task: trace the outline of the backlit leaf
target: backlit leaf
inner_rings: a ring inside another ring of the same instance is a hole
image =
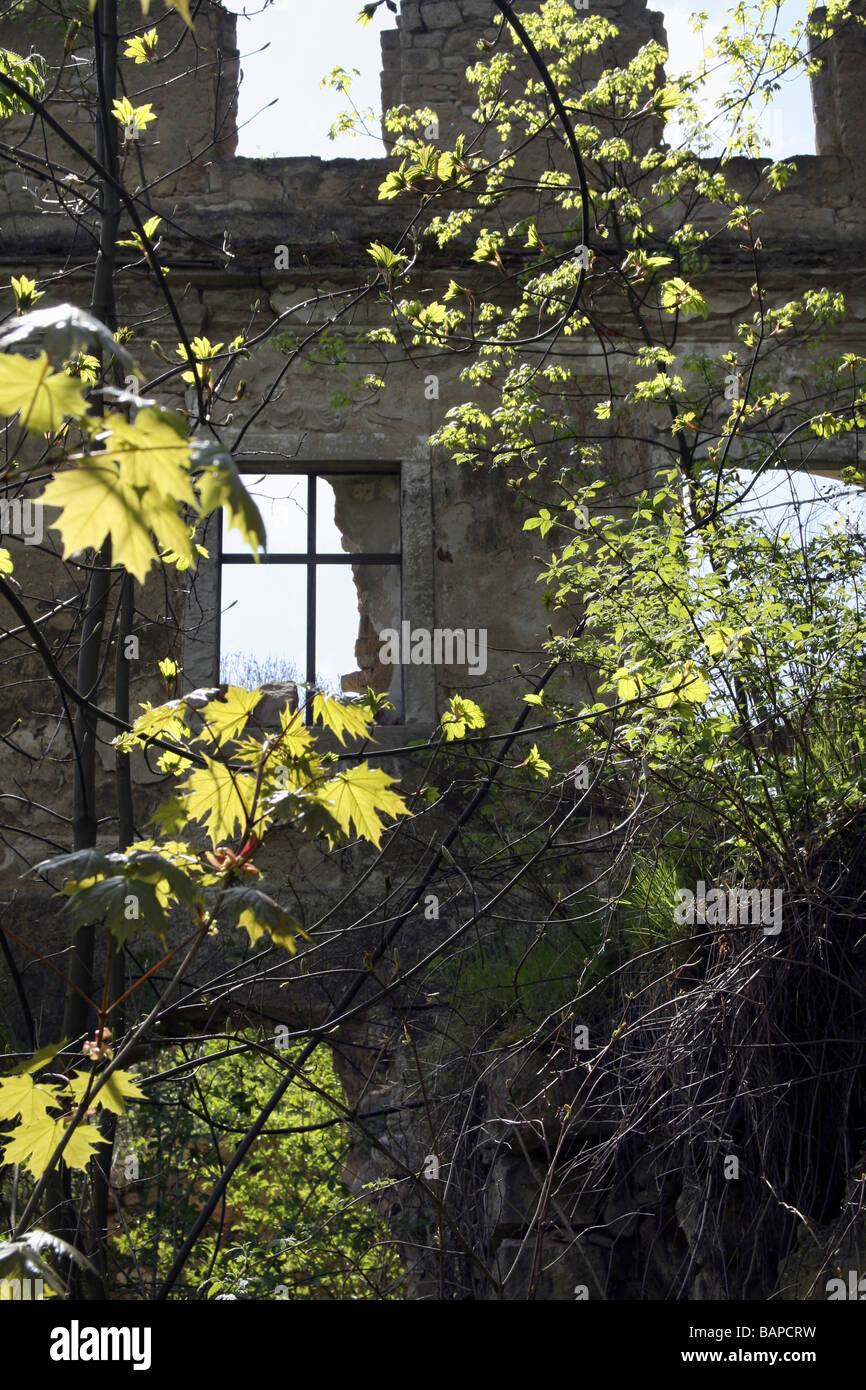
[[[237,917],[237,925],[248,932],[250,946],[254,946],[263,935],[268,935],[292,954],[296,954],[296,935],[304,935],[300,927],[276,901],[257,889],[245,886],[228,889],[223,899],[227,912]]]
[[[0,413],[11,416],[20,411],[21,424],[29,431],[38,434],[58,431],[66,417],[83,418],[87,412],[87,407],[81,390],[74,380],[63,372],[51,372],[47,354],[43,352],[34,361],[16,354],[0,354]]]
[[[264,524],[256,504],[245,488],[233,459],[226,450],[212,444],[198,446],[197,441],[193,441],[193,467],[203,469],[197,481],[202,515],[206,516],[221,507],[225,510],[228,527],[239,532],[255,555],[265,548],[266,536]]]
[[[110,535],[114,562],[120,564],[140,582],[144,581],[152,564],[160,558],[158,546],[171,548],[194,559],[188,529],[171,500],[148,489],[142,496],[129,480],[124,466],[108,462],[88,461],[56,476],[47,486],[40,499],[43,505],[61,509],[55,524],[62,537],[64,559],[90,548],[98,549]],[[156,546],[150,532],[156,536]]]
[[[31,1125],[19,1125],[7,1141],[3,1157],[4,1164],[24,1163],[33,1176],[38,1179],[46,1169],[55,1149],[65,1134],[65,1125],[63,1119],[53,1120],[47,1116]],[[108,1142],[94,1126],[82,1124],[75,1129],[61,1156],[68,1167],[76,1169],[85,1169],[98,1145]]]
[[[175,417],[154,408],[139,409],[133,424],[114,412],[107,416],[105,423],[108,432],[104,442],[106,457],[125,465],[123,470],[126,481],[137,489],[151,489],[194,507],[196,503],[187,469],[189,458],[189,444],[184,434],[174,427]]]
[[[38,1085],[30,1074],[0,1078],[0,1120],[14,1120],[19,1115],[22,1123],[26,1125],[42,1119],[45,1115],[48,1108],[57,1105],[57,1096],[53,1088]]]
[[[39,1050],[16,1067],[6,1073],[7,1077],[12,1076],[20,1076],[37,1071],[43,1067],[62,1051],[66,1044],[65,1040],[57,1045],[49,1045]]]
[[[345,734],[357,738],[368,736],[373,723],[369,710],[359,704],[345,703],[317,693],[313,702],[313,714],[314,722],[320,719],[324,727],[331,730],[339,740],[341,744],[345,744]]]
[[[122,1070],[117,1070],[111,1074],[94,1098],[94,1105],[100,1105],[118,1115],[123,1114],[126,1108],[125,1101],[129,1098],[147,1100],[146,1096],[130,1073]],[[86,1094],[91,1081],[91,1074],[85,1071],[76,1071],[68,1083],[76,1105],[80,1104]]]
[[[396,780],[378,768],[373,770],[365,761],[357,767],[336,775],[316,796],[326,807],[345,834],[349,835],[353,825],[356,834],[379,847],[384,826],[381,816],[397,817],[410,814],[403,799],[389,788]]]
[[[189,819],[203,822],[213,846],[234,837],[237,828],[245,827],[252,807],[257,779],[252,774],[233,772],[222,764],[205,756],[205,767],[195,769],[180,788]]]
[[[224,694],[206,704],[201,711],[201,715],[207,725],[209,732],[220,744],[237,736],[245,726],[254,709],[261,699],[261,691],[257,689],[251,691],[228,684]]]

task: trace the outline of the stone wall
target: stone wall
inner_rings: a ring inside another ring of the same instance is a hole
[[[460,131],[473,132],[477,129],[471,117],[476,105],[475,90],[464,76],[467,66],[479,60],[484,40],[495,38],[502,22],[490,0],[402,0],[396,30],[382,35],[382,110],[402,106],[412,110],[425,105],[436,110],[441,138],[449,142]],[[605,45],[597,56],[584,62],[581,78],[588,86],[605,67],[630,61],[642,45],[651,40],[666,43],[661,13],[647,10],[642,0],[628,0],[622,5],[613,0],[592,0],[591,13],[615,22],[619,31],[616,40]],[[520,14],[539,6],[535,3],[518,7]],[[382,132],[387,146],[394,138],[385,127]]]
[[[844,155],[850,157],[855,174],[860,171],[866,122],[864,115],[864,100],[866,96],[866,29],[863,25],[864,5],[854,5],[854,16],[832,40],[813,38],[810,42],[810,53],[822,62],[822,67],[812,78],[812,88],[816,143],[816,151],[819,156]],[[814,12],[817,20],[826,19],[826,10],[819,9]]]
[[[248,159],[235,157],[235,22],[215,5],[200,6],[194,43],[173,18],[166,21],[176,47],[168,70],[172,83],[152,91],[145,70],[136,89],[169,117],[129,156],[128,183],[149,185],[148,206],[164,218],[162,248],[190,332],[229,341],[243,323],[252,337],[291,307],[312,298],[311,324],[328,319],[327,295],[344,293],[367,278],[369,242],[396,239],[405,224],[405,209],[377,202],[386,160]],[[419,674],[400,693],[402,724],[379,731],[388,748],[429,733],[448,696],[458,690],[480,698],[494,728],[510,723],[524,688],[512,668],[541,669],[548,614],[542,605],[532,544],[500,478],[462,472],[431,450],[427,440],[451,403],[461,398],[457,364],[437,365],[438,395],[431,400],[418,367],[396,359],[388,365],[388,391],[362,408],[336,409],[331,402],[336,379],[326,370],[294,379],[245,436],[244,456],[273,463],[390,464],[401,470],[405,605],[419,626],[488,629],[489,670],[475,681],[453,667]],[[762,218],[768,282],[793,294],[817,283],[844,288],[851,312],[837,335],[845,349],[862,352],[866,301],[863,200],[857,135],[862,43],[842,39],[815,88],[819,156],[798,158],[798,172]],[[552,1064],[513,1051],[474,1082],[467,1125],[441,1137],[450,1194],[476,1212],[480,1244],[511,1298],[527,1297],[533,1260],[524,1239],[532,1214],[532,1186],[558,1131],[556,1112],[568,1091]],[[588,1284],[591,1296],[663,1297],[689,1239],[688,1204],[677,1190],[649,1191],[638,1164],[626,1190],[598,1192],[572,1216],[579,1239],[549,1231],[540,1298],[572,1298],[575,1284]],[[475,41],[491,29],[487,0],[403,0],[397,29],[383,33],[384,104],[436,107],[442,139],[468,126],[474,99],[463,75]],[[1,784],[13,789],[22,778],[20,752],[29,757],[26,790],[36,804],[26,815],[33,843],[65,844],[67,831],[55,813],[69,814],[70,737],[47,680],[3,696],[19,729],[0,749]],[[29,188],[39,176],[38,139],[21,125],[22,173],[8,173],[0,202],[2,276],[66,269],[44,302],[88,300],[90,249],[70,241],[67,219],[36,213]],[[419,1098],[390,1015],[360,1012],[341,1026],[339,1062],[349,1101],[373,1094],[394,1104]],[[287,831],[274,835],[261,864],[279,884],[291,865],[293,892],[310,911],[340,898],[366,861],[357,849],[335,856]],[[713,241],[710,266],[712,315],[691,325],[685,350],[727,351],[733,325],[749,306],[734,236]],[[214,567],[203,566],[191,590],[183,576],[170,576],[169,606],[186,612],[190,634],[182,655],[188,687],[216,679]],[[69,926],[33,885],[22,890],[20,856],[7,847],[0,862],[3,921],[23,937],[37,920],[39,949],[62,962]],[[156,379],[178,340],[151,277],[139,268],[124,288],[124,319],[137,331],[142,370]],[[287,970],[233,1004],[262,1019],[302,1025],[327,1014],[329,991]],[[160,698],[153,667],[172,641],[162,583],[153,583],[141,599],[137,621],[143,656],[133,676],[133,701]],[[200,996],[205,981],[246,959],[241,947],[219,942],[201,959],[177,1023],[204,1027],[223,1009],[219,988]],[[652,37],[663,41],[662,16],[633,1],[593,7],[622,25],[621,59]],[[56,978],[21,953],[17,958],[34,1006],[41,1041],[51,1034],[61,993]],[[53,558],[17,555],[28,591],[63,601],[71,587]],[[283,361],[265,348],[244,365],[248,393],[235,411],[241,426]],[[382,1126],[388,1141],[417,1172],[430,1142],[402,1116]],[[328,959],[337,977],[356,967],[378,932],[370,925],[337,945]],[[659,455],[651,436],[612,461],[634,488]],[[0,993],[0,1026],[17,1047],[26,1037],[19,1001],[7,979]],[[142,828],[163,780],[135,758],[136,819]],[[359,1191],[385,1171],[375,1149],[357,1146],[347,1175]],[[418,920],[400,941],[406,968],[431,950],[431,924]],[[466,266],[467,246],[456,242],[424,282],[441,288]],[[399,997],[423,1033],[432,1047],[437,1014],[410,988]],[[111,729],[100,729],[101,784],[107,804],[114,775]],[[388,899],[389,878],[379,866],[363,890],[361,906]],[[3,25],[0,42],[18,50],[42,39],[20,25]],[[745,191],[761,192],[760,170],[744,159],[732,170]],[[368,295],[357,310],[356,323],[381,324],[382,308]],[[366,681],[372,646],[369,622],[359,633],[358,661]],[[413,764],[396,756],[382,765],[412,783]],[[182,386],[171,384],[159,392],[166,405],[183,405]],[[576,1149],[608,1122],[600,1115],[575,1137]],[[422,1218],[387,1196],[396,1223]],[[417,1268],[417,1289],[435,1291],[435,1271]],[[288,248],[289,270],[276,270],[276,247]],[[699,1272],[688,1289],[693,1297],[708,1295]],[[475,1279],[465,1271],[454,1277],[471,1297]],[[415,849],[398,850],[403,871],[413,866]],[[38,675],[33,655],[23,658],[22,675]],[[100,841],[113,848],[114,825],[106,823]],[[381,365],[373,350],[357,372]],[[457,915],[437,924],[444,940]],[[93,89],[83,52],[81,82]],[[75,127],[86,146],[89,132],[83,120]],[[349,527],[351,496],[340,499]],[[48,631],[72,621],[61,613]]]

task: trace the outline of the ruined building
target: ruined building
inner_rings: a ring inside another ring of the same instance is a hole
[[[292,593],[297,675],[315,676],[331,623],[326,571],[351,571],[359,613],[354,667],[340,669],[343,690],[387,689],[395,709],[377,731],[380,764],[412,786],[419,760],[406,747],[429,739],[450,696],[467,694],[483,705],[491,732],[510,729],[527,686],[514,665],[541,674],[548,623],[534,539],[500,474],[458,469],[428,442],[449,407],[464,399],[460,357],[358,353],[342,376],[321,354],[314,369],[279,373],[293,350],[288,338],[253,351],[243,370],[247,391],[231,409],[236,463],[257,478],[291,478],[306,518],[313,492],[332,513],[344,556],[316,565],[316,533],[285,541],[286,593]],[[409,1016],[443,1089],[435,1182],[446,1206],[510,1298],[571,1298],[584,1285],[592,1298],[708,1297],[718,1292],[713,1273],[687,1257],[694,1236],[687,1201],[673,1178],[665,1191],[647,1186],[638,1157],[610,1188],[587,1197],[565,1231],[553,1216],[540,1260],[529,1229],[574,1079],[553,1054],[522,1054],[510,1038],[491,1038],[482,1061],[461,1068],[439,1044],[440,1007],[455,983],[447,971],[448,936],[468,910],[452,877],[429,886],[453,906],[427,921],[419,909],[399,944],[404,972],[441,946],[445,963],[436,988],[405,983],[396,999],[364,1009],[364,991],[330,1037],[349,1100],[405,1108],[377,1130],[410,1172],[421,1172],[432,1142],[418,1120],[419,1088],[399,1032]],[[152,91],[147,69],[131,68],[128,80],[165,118],[141,134],[126,183],[147,187],[146,207],[162,218],[160,250],[190,334],[225,344],[242,328],[252,341],[295,303],[310,304],[286,325],[295,336],[329,318],[345,292],[369,279],[369,244],[396,245],[408,221],[405,204],[378,200],[387,159],[245,158],[235,155],[238,63],[234,18],[207,2],[197,9],[194,48],[174,15],[165,24],[177,41]],[[849,312],[838,339],[853,352],[863,351],[865,199],[861,142],[866,90],[866,51],[860,30],[837,39],[814,86],[817,155],[797,158],[797,172],[762,217],[766,282],[792,295],[818,283],[845,291]],[[67,947],[69,928],[32,876],[22,879],[21,845],[66,845],[68,732],[33,652],[16,650],[3,697],[2,785],[9,796],[30,799],[20,832],[0,844],[0,901],[7,926],[51,956]],[[241,547],[209,526],[199,571],[151,581],[137,603],[140,658],[131,671],[131,701],[161,698],[154,663],[168,651],[169,613],[181,616],[182,641],[169,648],[182,667],[181,690],[212,686],[220,680],[221,592],[254,618],[255,574],[240,558]],[[402,0],[396,25],[382,32],[383,104],[435,108],[442,143],[471,128],[475,96],[464,75],[477,39],[492,33],[488,0]],[[224,999],[216,980],[229,969],[244,977],[244,950],[220,940],[197,965],[177,1020],[201,1024],[226,1009],[270,1028],[283,1021],[298,1029],[327,1019],[337,991],[379,940],[383,922],[352,910],[349,942],[336,931],[316,948],[329,969],[312,978],[283,964],[268,981]],[[55,214],[38,205],[41,134],[17,117],[25,157],[0,188],[1,275],[55,276],[47,302],[89,303],[93,250],[63,210],[79,193],[76,160],[57,143],[50,152],[71,173],[55,190]],[[268,843],[263,861],[277,889],[291,866],[292,894],[311,913],[339,902],[365,862],[359,850],[340,855],[281,830]],[[177,334],[150,275],[142,268],[125,281],[122,314],[136,332],[136,358],[162,403],[183,407],[185,387],[164,365],[176,362]],[[712,243],[707,280],[711,316],[688,322],[683,350],[725,351],[748,302],[747,282],[731,239]],[[639,0],[593,0],[592,10],[620,26],[598,63],[624,62],[651,38],[664,42],[663,17]],[[381,1204],[403,1240],[416,1292],[437,1297],[438,1261],[422,1253],[431,1230],[427,1208],[405,1195]],[[449,639],[435,661],[382,666],[379,637],[384,630],[486,634],[484,662]],[[38,551],[26,557],[27,593],[40,595],[47,635],[75,639],[61,565]],[[62,1006],[59,978],[13,951],[40,1039],[51,1035]],[[660,426],[653,425],[607,461],[627,497],[662,459]],[[409,876],[422,849],[408,837],[366,886],[360,902],[376,905]],[[26,19],[3,24],[0,42],[16,51],[60,52],[63,34],[29,30]],[[378,1150],[360,1137],[346,1178],[358,1191],[392,1171]],[[0,992],[0,1028],[17,1049],[28,1042],[20,995],[7,974]],[[456,242],[423,275],[439,294],[466,270],[465,248]],[[165,779],[136,754],[133,789],[142,825]],[[449,1280],[460,1296],[485,1296],[470,1260],[458,1252]],[[848,459],[846,442],[834,440],[807,466],[834,476]],[[108,798],[114,775],[113,731],[99,729],[100,776]],[[348,377],[382,370],[387,386],[334,399]],[[602,1135],[608,1120],[600,1113],[570,1135],[570,1156]],[[749,198],[761,191],[759,166],[743,159],[732,170]],[[352,328],[388,321],[379,302],[360,297]],[[69,127],[87,143],[89,127],[70,100]],[[96,80],[82,60],[75,77],[90,97]],[[273,708],[292,693],[280,676],[269,694]],[[275,648],[291,619],[274,610]],[[117,827],[105,824],[100,841],[113,847]]]

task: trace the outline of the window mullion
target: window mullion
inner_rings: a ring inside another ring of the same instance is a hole
[[[306,625],[306,677],[308,684],[308,698],[312,693],[316,678],[316,558],[317,523],[316,518],[317,486],[317,475],[311,471],[308,475],[307,512],[307,602]],[[312,723],[311,707],[307,708],[306,723]]]

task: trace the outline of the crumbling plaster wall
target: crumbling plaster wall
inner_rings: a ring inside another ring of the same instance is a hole
[[[253,335],[289,306],[319,296],[311,322],[329,314],[327,298],[366,279],[370,241],[394,241],[404,228],[405,209],[376,199],[388,163],[382,160],[250,159],[236,157],[233,122],[234,22],[213,5],[198,11],[195,48],[179,31],[170,87],[151,90],[149,74],[133,74],[144,98],[168,116],[139,152],[153,210],[164,218],[162,247],[189,331],[227,342],[245,324]],[[409,726],[380,731],[391,747],[426,730],[454,689],[478,695],[495,725],[511,718],[520,698],[511,663],[539,650],[549,616],[541,604],[532,544],[497,477],[461,472],[429,449],[428,438],[450,404],[464,398],[457,365],[437,364],[439,398],[429,399],[421,369],[395,359],[388,367],[388,391],[365,407],[338,411],[330,404],[335,382],[323,371],[292,378],[246,438],[248,454],[299,463],[374,461],[399,464],[404,478],[404,577],[413,621],[430,626],[488,628],[490,672],[475,683],[462,671],[438,670],[414,689],[404,711]],[[846,62],[845,120],[831,86],[816,88],[820,156],[798,159],[798,172],[762,220],[767,282],[792,294],[817,283],[844,289],[852,312],[838,334],[847,349],[863,352],[865,206],[854,139],[852,88],[864,110],[863,60]],[[568,1081],[515,1096],[514,1077],[537,1072],[513,1054],[485,1079],[479,1115],[533,1114],[525,1155],[513,1147],[498,1118],[464,1157],[485,1200],[480,1219],[487,1256],[508,1280],[507,1296],[525,1297],[527,1248],[523,1244],[534,1164],[541,1163]],[[638,1180],[619,1207],[642,1212],[609,1230],[612,1196],[604,1193],[580,1216],[589,1236],[562,1250],[556,1274],[545,1276],[539,1297],[570,1298],[575,1283],[588,1283],[591,1295],[661,1296],[688,1236],[676,1213],[676,1192],[644,1193]],[[385,100],[436,106],[443,134],[466,127],[473,98],[463,76],[473,41],[491,26],[486,0],[426,0],[402,4],[398,29],[383,34]],[[13,743],[33,756],[24,770],[15,747],[0,748],[3,789],[35,799],[25,827],[52,847],[69,843],[55,812],[69,813],[69,738],[52,692],[32,656],[16,656],[16,670],[41,682],[4,693],[5,715],[20,719]],[[89,301],[89,249],[70,242],[68,221],[35,211],[31,192],[39,165],[7,175],[0,205],[2,271],[40,276],[62,264],[66,272],[46,301]],[[343,1027],[340,1068],[348,1096],[387,1094],[391,1103],[416,1095],[405,1051],[393,1045],[391,1017],[361,1017]],[[276,888],[291,863],[294,888],[312,910],[341,896],[365,860],[359,849],[332,856],[286,831],[274,836],[261,861]],[[735,235],[712,246],[709,320],[690,325],[688,346],[718,354],[730,347],[732,326],[749,307]],[[3,922],[25,938],[37,920],[39,948],[62,964],[69,926],[37,888],[21,889],[21,858],[8,846],[0,859]],[[144,344],[153,338],[172,359],[177,340],[151,279],[137,271],[123,281],[123,320],[138,329],[142,369],[155,377],[161,362]],[[327,995],[302,977],[280,990],[289,967],[239,1001],[269,1020],[296,1023],[326,1014]],[[169,640],[162,588],[154,582],[140,599],[141,658],[132,675],[132,701],[160,698],[152,673]],[[187,611],[201,604],[201,642],[188,644],[184,659],[191,683],[215,679],[213,571],[203,567]],[[20,961],[44,1041],[57,1015],[60,985],[21,954]],[[624,28],[623,55],[662,31],[660,16],[634,1],[602,9]],[[57,585],[58,563],[37,552],[19,557],[28,592],[68,598],[69,585]],[[337,922],[315,957],[345,970],[355,967],[376,931],[354,933],[347,961]],[[240,423],[272,378],[278,355],[268,348],[246,363],[247,396],[235,411]],[[428,1144],[403,1118],[385,1124],[386,1137],[418,1171]],[[639,480],[657,456],[646,442],[615,445],[612,460],[628,478]],[[195,974],[198,982],[245,959],[239,944],[213,942]],[[136,817],[142,827],[162,781],[135,758]],[[0,1024],[20,1046],[24,1038],[20,1009],[7,980],[0,992]],[[400,942],[406,967],[431,948],[431,924],[418,920]],[[205,1000],[191,990],[178,1018],[201,1025],[221,1007],[217,989]],[[359,1148],[351,1160],[357,1187],[383,1173],[380,1158]],[[466,248],[456,245],[428,277],[431,288],[461,270]],[[101,727],[101,777],[107,799],[113,777],[112,730]],[[760,190],[760,170],[743,160],[732,171],[749,194]],[[42,37],[10,25],[0,39],[19,51]],[[387,887],[381,869],[367,883],[361,904],[376,904]],[[360,303],[355,322],[383,322],[373,297]],[[170,599],[183,604],[186,580],[169,574]],[[444,1135],[443,1152],[455,1165],[461,1134]],[[385,768],[412,781],[412,764],[395,757]],[[436,1276],[419,1267],[417,1288],[434,1292]],[[658,1267],[661,1229],[667,1229],[668,1271]],[[159,392],[166,404],[183,404],[180,386]],[[290,269],[274,269],[279,245],[289,248]],[[369,1058],[378,1058],[373,1092],[365,1091]],[[102,842],[113,848],[115,827],[105,822]],[[70,621],[61,612],[47,630]]]

